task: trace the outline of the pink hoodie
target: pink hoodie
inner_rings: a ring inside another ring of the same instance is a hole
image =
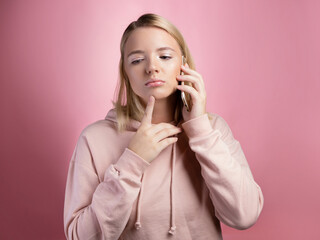
[[[216,114],[206,114],[181,124],[184,131],[180,134],[177,143],[170,146],[163,150],[155,160],[150,164],[127,148],[130,140],[139,126],[140,122],[132,120],[128,129],[122,133],[118,133],[116,129],[116,116],[114,110],[110,110],[105,119],[91,124],[82,131],[70,163],[65,196],[64,223],[67,239],[137,239],[142,240],[179,239],[183,240],[196,239],[222,239],[219,220],[229,226],[239,229],[244,229],[253,225],[257,220],[263,206],[263,196],[260,188],[254,180],[240,145],[234,138],[226,122]]]

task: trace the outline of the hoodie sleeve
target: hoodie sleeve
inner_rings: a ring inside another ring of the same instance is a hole
[[[189,144],[200,164],[201,168],[201,173],[209,190],[211,199],[215,209],[215,214],[220,221],[229,226],[238,229],[246,229],[253,225],[257,220],[262,210],[264,200],[261,189],[254,180],[244,154],[238,141],[234,139],[231,130],[223,118],[217,115],[215,121],[211,125],[208,115],[206,114],[181,124],[189,138]]]
[[[110,164],[105,173],[103,181],[101,182],[95,169],[94,162],[88,142],[85,135],[81,135],[75,149],[70,163],[66,187],[64,213],[64,228],[67,239],[118,239],[123,231],[127,223],[132,210],[132,206],[139,193],[142,173],[150,165],[129,149],[125,149],[123,153],[115,164]]]

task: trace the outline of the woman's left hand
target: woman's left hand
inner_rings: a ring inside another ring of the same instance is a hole
[[[202,77],[199,73],[194,70],[189,68],[188,64],[184,65],[186,66],[181,65],[181,69],[184,73],[184,75],[181,75],[177,76],[177,80],[180,81],[187,82],[191,82],[193,86],[185,85],[177,85],[177,89],[189,94],[190,94],[192,103],[192,104],[193,105],[188,107],[192,109],[189,113],[184,105],[183,110],[183,115],[184,121],[187,121],[200,116],[206,113],[206,93],[204,83]]]

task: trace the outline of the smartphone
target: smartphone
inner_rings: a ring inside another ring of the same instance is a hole
[[[181,96],[183,103],[186,108],[187,111],[191,111],[190,110],[186,97],[186,95],[182,90],[181,92]],[[185,57],[182,54],[182,64],[185,65],[186,61]],[[180,71],[180,75],[184,75],[184,72],[182,71]],[[184,85],[184,82],[182,81],[180,81],[179,84]]]

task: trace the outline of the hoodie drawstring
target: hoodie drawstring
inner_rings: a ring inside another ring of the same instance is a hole
[[[171,210],[170,219],[170,227],[169,234],[174,235],[176,230],[175,219],[175,211],[174,184],[174,173],[176,158],[176,143],[174,143],[172,147],[171,167],[171,172],[170,191],[170,212]],[[137,215],[136,220],[135,227],[138,231],[141,227],[141,223],[140,221],[141,213],[141,200],[143,193],[143,189],[145,173],[142,175],[140,192],[137,201]]]
[[[176,156],[176,143],[174,143],[172,149],[172,160],[171,165],[172,163],[171,170],[171,184],[170,188],[171,194],[171,226],[169,232],[170,234],[174,235],[175,233],[176,228],[175,221],[175,207],[174,202],[175,204],[174,191],[174,172]]]
[[[145,175],[145,172],[142,176],[141,182],[141,186],[138,198],[137,207],[137,216],[136,220],[135,227],[138,231],[141,227],[140,217],[141,207],[141,199],[143,192],[143,186],[144,182],[143,179]]]

